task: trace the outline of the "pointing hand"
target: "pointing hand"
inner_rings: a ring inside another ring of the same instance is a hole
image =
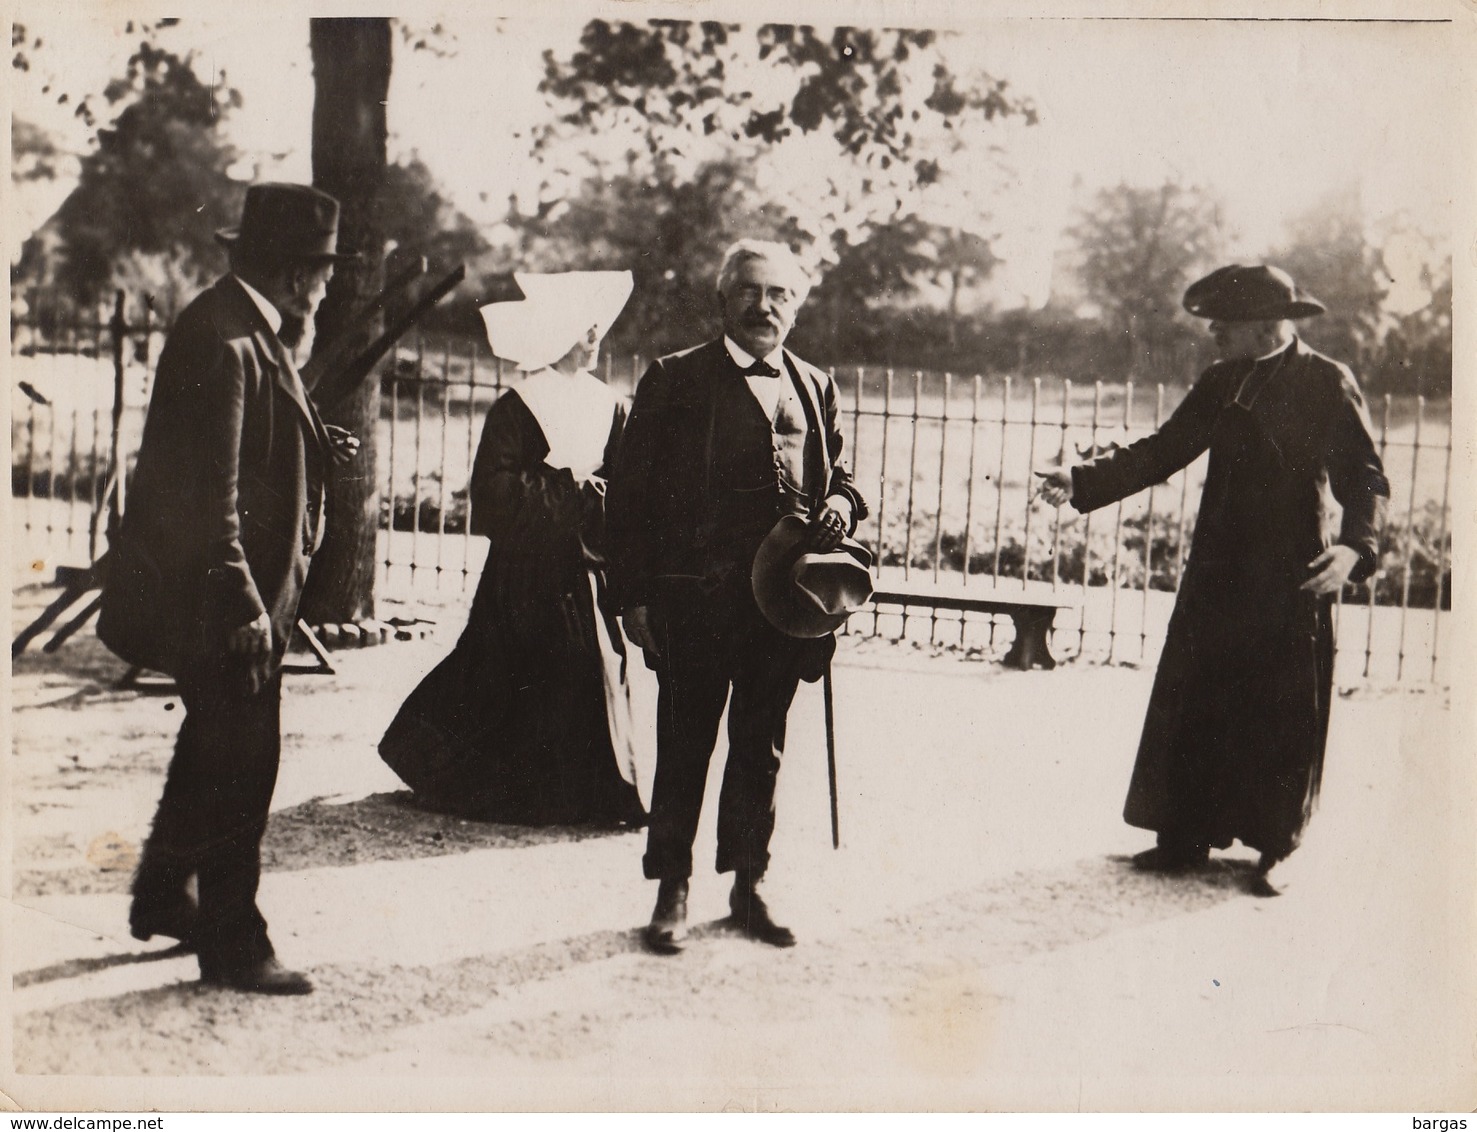
[[[1052,506],[1059,508],[1073,499],[1073,483],[1070,469],[1062,466],[1054,466],[1036,470],[1032,473],[1041,479],[1036,495]]]

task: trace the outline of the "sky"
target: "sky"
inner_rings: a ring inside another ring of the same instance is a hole
[[[1002,305],[1044,302],[1064,230],[1096,190],[1122,182],[1154,187],[1169,177],[1211,188],[1223,199],[1232,256],[1253,259],[1281,240],[1287,222],[1338,191],[1358,191],[1372,225],[1403,214],[1438,232],[1451,224],[1452,192],[1466,164],[1452,120],[1463,76],[1450,26],[1413,23],[993,18],[979,17],[951,31],[947,49],[957,67],[977,65],[1035,102],[1042,121],[1034,127],[1012,124],[979,139],[978,158],[992,142],[1004,142],[1013,175],[978,224],[1002,231],[996,286]],[[529,192],[539,177],[527,156],[528,129],[547,111],[537,89],[544,50],[569,51],[582,21],[528,5],[527,14],[500,20],[484,14],[446,16],[437,51],[412,51],[397,41],[389,108],[392,156],[419,155],[462,209],[482,224],[496,224],[512,192]],[[305,19],[254,7],[241,15],[186,18],[168,42],[194,50],[198,74],[223,72],[245,101],[228,119],[232,140],[247,158],[236,172],[243,178],[308,179],[312,80]],[[48,36],[47,66],[75,89],[99,89],[132,47],[115,20],[84,7],[25,7],[15,17]],[[38,98],[33,81],[12,83],[15,115],[62,129],[70,124]],[[23,200],[17,227],[38,224],[65,194],[62,185]],[[409,27],[428,28],[436,18],[411,16]]]

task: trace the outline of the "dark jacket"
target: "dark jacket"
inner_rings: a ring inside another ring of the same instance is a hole
[[[639,384],[609,485],[607,508],[611,593],[618,610],[647,604],[672,587],[713,593],[726,586],[745,585],[757,548],[778,518],[785,513],[813,513],[829,495],[842,495],[851,502],[855,521],[866,517],[866,506],[840,459],[842,450],[834,382],[822,371],[785,350],[786,373],[780,379],[795,382],[807,419],[804,455],[806,485],[789,485],[776,453],[773,430],[721,339],[653,362]]]
[[[1159,482],[1209,449],[1209,462],[1190,551],[1156,677],[1125,810],[1128,823],[1219,847],[1236,838],[1251,847],[1280,856],[1294,847],[1319,791],[1332,685],[1333,598],[1302,592],[1312,560],[1334,540],[1359,552],[1353,580],[1366,579],[1376,566],[1378,532],[1389,491],[1358,385],[1348,368],[1295,341],[1283,354],[1254,368],[1247,361],[1218,363],[1206,370],[1158,433],[1073,470],[1073,506],[1087,512]]]
[[[160,356],[136,469],[129,486],[121,527],[110,550],[98,632],[108,646],[127,661],[171,674],[200,658],[220,654],[228,633],[266,612],[271,618],[275,650],[280,656],[291,633],[310,557],[320,539],[322,486],[328,462],[327,436],[284,348],[240,282],[227,275],[196,298],[180,315]]]
[[[503,393],[488,412],[468,484],[471,533],[488,536],[490,543],[467,632],[495,623],[512,665],[546,660],[546,667],[566,665],[571,654],[599,655],[599,644],[591,616],[589,575],[603,566],[603,496],[597,484],[607,480],[626,416],[623,403],[616,406],[603,462],[594,482],[577,482],[569,468],[547,465],[549,445],[536,418],[515,388]]]
[[[1274,365],[1263,365],[1243,388],[1248,369],[1246,362],[1219,362],[1207,368],[1166,423],[1153,435],[1074,471],[1074,507],[1087,512],[1163,481],[1209,448],[1212,452],[1186,578],[1196,571],[1197,560],[1233,558],[1260,574],[1270,571],[1287,581],[1305,581],[1307,563],[1335,540],[1358,551],[1361,559],[1350,580],[1361,581],[1375,569],[1378,520],[1390,490],[1372,437],[1363,396],[1349,368],[1295,340]],[[1216,458],[1215,431],[1228,413],[1245,416],[1265,439],[1269,463],[1255,479],[1248,476],[1252,469]]]

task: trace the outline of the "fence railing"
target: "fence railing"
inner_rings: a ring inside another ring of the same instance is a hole
[[[1148,665],[1157,658],[1189,543],[1205,467],[1203,458],[1165,483],[1090,516],[1045,506],[1033,496],[1032,468],[1132,441],[1158,427],[1184,394],[1178,387],[976,375],[927,374],[844,366],[836,372],[849,464],[874,513],[859,532],[888,578],[950,581],[965,587],[1046,586],[1081,599],[1058,615],[1052,643],[1058,657]],[[12,318],[12,486],[18,547],[29,559],[93,554],[114,449],[127,468],[137,448],[160,329],[142,317],[126,322],[114,319],[46,326],[37,318]],[[487,407],[518,377],[489,355],[485,342],[409,337],[382,366],[379,432],[381,517],[377,591],[383,601],[455,609],[467,601],[480,573],[486,544],[467,529],[467,481]],[[1372,423],[1393,491],[1375,578],[1347,591],[1340,607],[1338,672],[1344,681],[1438,682],[1444,678],[1443,621],[1451,603],[1450,487],[1452,450],[1449,402],[1387,396],[1371,404]],[[955,646],[992,655],[1007,648],[1013,632],[988,615],[914,611],[858,615],[849,631]],[[640,358],[605,362],[606,379],[623,393],[632,390],[644,366]]]
[[[850,369],[837,375],[848,395],[853,470],[875,496],[872,541],[882,568],[909,577],[996,586],[1044,585],[1080,596],[1078,608],[1057,614],[1054,644],[1057,654],[1134,663],[1156,661],[1187,555],[1206,464],[1204,456],[1164,483],[1089,516],[1046,507],[1033,497],[1032,469],[1043,464],[1079,460],[1114,444],[1126,444],[1157,429],[1183,396],[1183,388],[995,377],[878,373]],[[1440,679],[1440,622],[1451,601],[1450,484],[1452,450],[1449,403],[1385,396],[1371,406],[1375,437],[1392,485],[1392,501],[1380,539],[1380,568],[1369,584],[1348,587],[1340,608],[1340,675],[1347,679]],[[994,650],[1010,643],[993,638],[998,619],[916,612],[876,618],[871,630]]]

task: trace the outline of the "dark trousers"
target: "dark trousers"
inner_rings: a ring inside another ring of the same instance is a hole
[[[708,770],[725,701],[729,709],[729,746],[719,802],[717,872],[737,871],[758,878],[767,868],[775,818],[774,793],[785,740],[786,719],[809,643],[785,637],[765,622],[746,586],[709,597],[684,597],[665,601],[652,609],[659,644],[658,752],[643,870],[649,879],[686,878],[692,873],[692,845],[699,820]]]
[[[237,664],[227,660],[182,673],[176,680],[185,713],[162,795],[133,886],[136,906],[167,906],[182,899],[189,876],[198,878],[199,908],[196,945],[202,972],[234,969],[273,956],[265,921],[255,905],[260,873],[260,848],[279,767],[281,674],[278,668],[260,691],[251,693]]]

